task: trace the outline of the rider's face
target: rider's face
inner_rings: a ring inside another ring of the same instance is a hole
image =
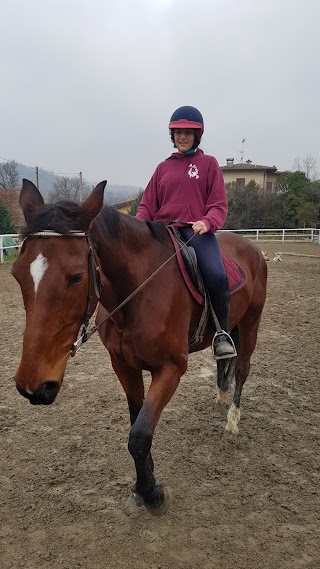
[[[175,145],[179,152],[183,153],[188,151],[192,149],[194,144],[194,131],[195,130],[186,128],[186,129],[181,128],[178,128],[174,129],[174,139]]]

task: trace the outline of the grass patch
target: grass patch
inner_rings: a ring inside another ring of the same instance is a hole
[[[4,263],[7,263],[14,262],[17,258],[19,254],[19,252],[13,252],[7,255],[4,255]]]

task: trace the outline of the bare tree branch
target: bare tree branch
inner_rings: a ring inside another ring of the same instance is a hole
[[[53,185],[53,189],[48,195],[48,201],[52,203],[57,201],[66,200],[75,202],[80,203],[80,178],[74,177],[61,176],[57,180]],[[84,179],[82,182],[82,199],[84,199],[88,196],[89,192],[88,184]]]
[[[14,160],[6,162],[0,163],[0,186],[6,190],[11,190],[17,188],[19,184],[19,175],[17,163]]]
[[[318,179],[319,175],[317,160],[316,156],[310,153],[308,153],[305,157],[301,158],[298,155],[295,159],[293,165],[293,171],[297,171],[304,172],[310,181],[314,181]]]

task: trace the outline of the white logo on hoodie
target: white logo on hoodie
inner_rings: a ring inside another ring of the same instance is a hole
[[[196,165],[194,165],[191,163],[190,163],[188,168],[188,174],[190,178],[194,178],[199,179],[199,171]]]

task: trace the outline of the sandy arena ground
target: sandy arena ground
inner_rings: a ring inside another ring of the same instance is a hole
[[[49,407],[33,407],[17,393],[12,379],[20,359],[24,317],[20,290],[10,273],[11,265],[0,265],[0,308],[1,314],[0,375],[0,565],[2,569],[319,569],[320,565],[320,339],[320,258],[284,256],[282,262],[269,262],[268,296],[249,378],[243,392],[240,432],[237,438],[225,432],[226,410],[215,406],[215,370],[209,350],[191,356],[188,369],[173,399],[164,411],[155,436],[153,450],[157,478],[169,488],[171,499],[169,512],[161,517],[154,517],[143,508],[134,513],[128,507],[128,498],[134,477],[133,463],[127,449],[129,423],[126,399],[111,368],[108,355],[96,336],[69,362],[63,387],[54,405]],[[263,247],[271,257],[276,250],[320,255],[319,245],[274,243]]]

